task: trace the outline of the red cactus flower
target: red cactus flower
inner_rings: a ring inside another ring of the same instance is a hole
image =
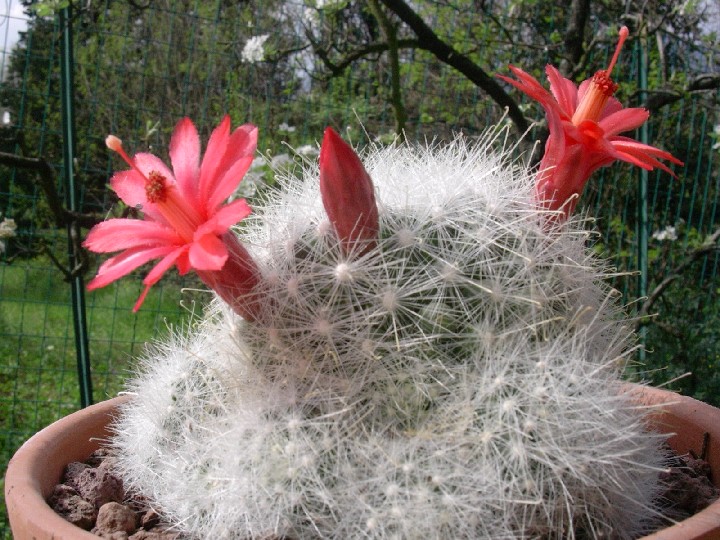
[[[365,253],[376,245],[379,230],[377,209],[373,183],[356,153],[335,131],[328,127],[325,131],[319,157],[320,171],[320,187],[323,205],[339,239],[347,252]]]
[[[552,210],[562,210],[566,217],[572,213],[586,182],[593,172],[618,160],[628,162],[648,170],[658,168],[676,176],[659,158],[679,165],[683,163],[669,153],[618,134],[638,128],[649,118],[649,111],[639,108],[624,108],[613,96],[618,86],[611,80],[611,73],[616,63],[623,44],[629,33],[627,26],[620,29],[616,50],[607,69],[598,71],[578,87],[571,81],[561,76],[558,70],[550,65],[546,65],[546,74],[550,84],[550,93],[533,77],[515,66],[509,67],[518,80],[503,76],[498,76],[540,103],[545,110],[550,134],[545,147],[545,153],[540,165],[536,187],[536,199],[544,206]]]
[[[169,151],[172,170],[153,154],[140,153],[130,158],[124,150],[120,139],[111,135],[106,140],[107,146],[121,155],[132,169],[115,173],[111,180],[111,187],[127,205],[142,209],[144,219],[110,219],[93,227],[83,245],[93,252],[122,252],[102,263],[97,275],[88,285],[89,291],[105,286],[153,259],[160,259],[143,280],[146,287],[134,306],[134,311],[138,310],[151,286],[174,264],[182,275],[194,269],[201,279],[212,288],[240,314],[253,319],[255,304],[248,298],[260,278],[254,260],[228,229],[246,217],[251,211],[245,200],[241,199],[225,204],[251,165],[257,142],[257,127],[247,124],[230,133],[230,118],[226,116],[210,137],[204,157],[200,163],[200,140],[194,124],[187,117],[178,123],[172,135]]]

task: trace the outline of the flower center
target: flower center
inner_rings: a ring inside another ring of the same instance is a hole
[[[628,28],[624,26],[620,29],[616,49],[607,69],[597,71],[592,78],[589,87],[578,106],[572,118],[572,123],[577,126],[585,120],[598,121],[602,113],[609,98],[611,98],[619,86],[611,79],[611,74],[616,64],[623,45],[629,34]]]
[[[159,212],[185,242],[192,242],[196,230],[203,222],[202,217],[195,207],[184,198],[175,185],[169,182],[166,176],[156,170],[152,170],[146,175],[140,170],[134,160],[124,151],[121,140],[111,135],[106,138],[106,145],[112,150],[118,153],[131,168],[145,179],[145,193],[147,202],[155,205]]]
[[[148,176],[145,187],[147,202],[156,203],[161,203],[166,201],[168,193],[167,180],[163,175],[156,171],[151,171]]]

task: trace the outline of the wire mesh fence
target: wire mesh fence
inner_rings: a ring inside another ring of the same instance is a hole
[[[4,227],[0,257],[0,458],[3,468],[20,443],[43,426],[81,406],[70,281],[93,276],[99,261],[84,255],[70,266],[73,237],[68,240],[67,225],[73,218],[82,236],[88,224],[109,214],[129,214],[106,185],[117,165],[102,142],[109,132],[122,137],[128,150],[163,153],[176,120],[192,116],[204,140],[223,114],[230,113],[234,124],[253,121],[260,129],[259,149],[265,157],[243,182],[243,197],[262,197],[274,189],[272,167],[295,167],[314,157],[324,127],[331,124],[358,145],[392,141],[398,123],[397,104],[391,104],[391,73],[383,50],[370,48],[351,62],[352,50],[319,39],[313,29],[338,24],[314,2],[157,1],[145,4],[118,1],[88,2],[72,16],[76,152],[73,163],[78,189],[78,216],[64,215],[67,179],[62,167],[61,44],[64,29],[57,16],[26,15],[23,3],[8,1],[0,101],[0,228]],[[584,211],[596,218],[595,248],[608,256],[620,273],[637,270],[640,238],[648,236],[646,288],[652,303],[646,310],[660,313],[645,329],[649,355],[637,369],[662,382],[693,371],[674,386],[711,402],[719,403],[720,321],[720,254],[713,247],[713,235],[720,226],[720,142],[717,86],[685,93],[654,109],[649,141],[669,150],[686,163],[678,181],[663,173],[651,173],[647,179],[649,224],[638,222],[638,173],[625,166],[602,170],[590,184],[583,198]],[[94,400],[104,399],[120,390],[144,344],[180,325],[209,298],[193,278],[173,277],[154,287],[137,315],[131,309],[142,288],[142,272],[86,296],[88,346]],[[419,44],[407,39],[400,47],[402,103],[406,116],[404,127],[408,140],[447,140],[459,131],[472,138],[506,117],[481,89]],[[466,12],[447,10],[445,4],[428,2],[423,15],[428,24],[489,72],[503,72],[509,59],[537,75],[554,56],[523,45],[525,26],[515,25],[517,35],[500,36],[490,27],[469,23]],[[719,51],[663,33],[663,50],[638,43],[623,65],[622,101],[643,101],[633,90],[641,52],[650,50],[649,97],[662,98],[669,79],[680,78],[691,83],[698,74],[718,74]],[[590,48],[585,68],[575,75],[578,80],[605,64],[611,51],[609,41]],[[635,276],[624,276],[615,284],[634,311],[643,309]],[[554,29],[554,12],[541,11],[534,21]],[[365,22],[346,13],[346,33]],[[12,38],[11,21],[25,26],[17,41]],[[529,117],[539,113],[521,99],[521,107]],[[10,537],[3,517],[0,534]],[[528,138],[542,133],[541,125]]]

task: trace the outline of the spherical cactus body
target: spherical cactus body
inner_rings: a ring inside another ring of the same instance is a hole
[[[286,178],[282,191],[251,217],[239,235],[261,268],[260,307],[253,322],[244,321],[218,301],[207,316],[154,349],[130,387],[135,397],[122,413],[114,442],[126,482],[151,497],[173,521],[199,538],[428,538],[631,538],[652,524],[661,457],[661,437],[646,430],[644,413],[624,394],[621,373],[634,343],[632,331],[607,280],[611,271],[591,253],[583,219],[555,220],[553,212],[534,203],[534,171],[509,158],[509,151],[497,148],[498,133],[473,142],[460,137],[447,146],[396,146],[368,150],[362,161],[376,186],[378,231],[371,246],[339,240],[320,202],[317,167],[308,166],[302,179]]]

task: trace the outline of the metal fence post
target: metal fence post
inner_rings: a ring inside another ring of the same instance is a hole
[[[63,174],[65,182],[65,204],[72,213],[78,210],[77,194],[74,176],[75,134],[73,101],[74,97],[73,66],[73,44],[71,7],[60,10],[60,21],[62,33],[61,46],[61,88],[63,144]],[[71,278],[71,294],[74,332],[81,407],[85,407],[93,403],[88,339],[85,308],[84,285],[82,275],[74,274]],[[80,232],[77,223],[71,221],[67,226],[69,267],[75,269],[80,259],[77,251]]]
[[[648,204],[648,183],[649,175],[647,170],[639,168],[637,223],[637,245],[638,269],[639,273],[638,280],[638,298],[643,299],[647,297],[648,291],[648,241],[649,227]],[[637,40],[638,56],[638,73],[640,96],[640,101],[645,102],[647,98],[648,78],[648,65],[645,30]],[[646,350],[647,329],[645,325],[641,325],[639,329],[639,339],[640,343],[639,354],[639,362],[645,362]],[[639,129],[639,140],[645,144],[649,143],[648,123],[646,121]]]

